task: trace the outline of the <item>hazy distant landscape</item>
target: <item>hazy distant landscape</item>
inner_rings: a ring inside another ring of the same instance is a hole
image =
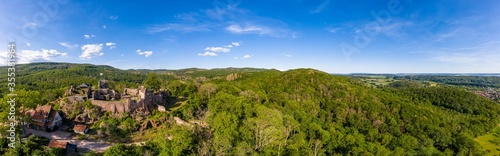
[[[216,156],[228,155],[299,156],[399,156],[406,155],[459,156],[500,155],[500,1],[492,0],[477,1],[465,0],[399,0],[363,1],[335,0],[255,1],[241,0],[179,1],[128,1],[16,0],[2,2],[0,6],[0,44],[4,45],[0,52],[0,155],[13,156]]]

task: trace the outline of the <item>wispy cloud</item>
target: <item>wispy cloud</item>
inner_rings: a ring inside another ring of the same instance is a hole
[[[153,51],[142,51],[139,49],[135,52],[139,55],[144,55],[146,57],[150,57],[153,53]]]
[[[73,49],[79,46],[77,45],[79,44],[71,44],[67,42],[59,42],[60,45],[69,49]]]
[[[330,2],[330,0],[325,0],[325,1],[313,10],[311,10],[311,13],[314,14],[322,12],[329,4]]]
[[[260,26],[251,25],[241,26],[238,24],[232,24],[225,29],[229,31],[232,33],[242,34],[243,33],[250,33],[261,34],[261,35],[265,34],[269,34],[270,32],[271,31],[267,29],[269,28],[265,28]]]
[[[177,19],[181,21],[190,22],[195,22],[199,21],[199,20],[201,17],[202,16],[198,13],[194,12],[190,12],[188,13],[181,13],[174,16]]]
[[[30,63],[40,61],[49,61],[53,58],[54,58],[67,55],[68,54],[64,52],[60,52],[54,49],[43,49],[41,50],[21,50],[17,55],[17,63],[22,64]],[[7,52],[3,52],[1,53],[0,54],[0,64],[4,65],[8,59],[8,55]]]
[[[182,13],[174,16],[175,20],[169,23],[152,25],[147,27],[147,32],[154,34],[167,31],[174,31],[186,33],[191,32],[197,32],[210,31],[224,29],[233,34],[256,34],[264,36],[281,37],[296,37],[296,34],[286,29],[286,24],[280,20],[257,16],[247,10],[239,8],[237,3],[234,4],[230,3],[224,8],[218,8],[203,10],[196,12]]]
[[[172,31],[187,32],[191,32],[210,31],[210,30],[207,25],[196,25],[180,23],[168,23],[166,24],[150,26],[148,29],[148,32],[151,33],[158,33],[166,31]]]
[[[442,48],[439,50],[432,53],[427,53],[431,55],[431,60],[447,63],[467,65],[467,66],[479,68],[488,69],[492,71],[498,71],[498,67],[500,67],[500,53],[497,52],[500,51],[499,41],[489,41],[484,43],[483,43],[466,47],[452,48]]]
[[[289,58],[293,56],[294,55],[288,54],[284,53],[286,54],[281,54],[285,57],[289,57]]]
[[[105,45],[109,47],[109,49],[113,49],[116,48],[116,43],[110,42],[106,43]]]
[[[82,51],[81,55],[79,57],[83,60],[89,60],[96,56],[101,56],[105,53],[102,52],[103,46],[103,44],[86,44],[81,47]]]
[[[339,27],[336,28],[329,27],[325,28],[325,30],[331,33],[336,33],[342,29],[343,28],[337,28]]]
[[[290,33],[287,29],[283,29],[261,25],[249,23],[237,24],[239,23],[233,23],[226,27],[227,31],[234,34],[254,34],[270,36],[275,37],[290,37],[294,35],[294,33]]]
[[[118,18],[118,16],[112,15],[114,16],[110,16],[109,19],[113,20],[117,20]]]
[[[231,44],[223,46],[217,47],[206,47],[205,50],[207,52],[198,54],[198,56],[217,56],[216,52],[217,53],[226,53],[230,52],[232,48],[237,47],[241,45],[241,42],[232,42]]]
[[[362,33],[360,32],[369,33],[374,35],[378,34],[382,34],[391,37],[401,37],[406,35],[405,30],[407,28],[413,25],[414,24],[410,21],[402,20],[394,20],[388,23],[383,23],[373,22],[368,24],[363,28],[358,28],[354,29],[356,34],[357,33]]]
[[[203,14],[209,18],[215,20],[222,21],[229,20],[233,20],[234,18],[241,17],[244,15],[248,14],[250,11],[243,9],[238,7],[241,2],[242,1],[226,1],[229,3],[223,6],[225,7],[218,6],[214,6],[216,7],[212,9],[207,9],[202,11]]]
[[[439,33],[435,35],[435,40],[432,41],[436,42],[440,42],[450,38],[456,37],[464,34],[465,32],[465,30],[461,28],[456,28],[452,30],[447,32]]]

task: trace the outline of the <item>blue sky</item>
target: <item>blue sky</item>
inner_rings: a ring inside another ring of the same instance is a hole
[[[147,2],[135,0],[121,1],[24,0],[4,1],[0,7],[0,43],[6,44],[14,39],[18,46],[18,63],[41,62],[61,62],[103,64],[123,69],[177,69],[194,67],[203,68],[248,67],[284,69],[313,68],[332,73],[354,73],[358,72],[381,73],[500,73],[500,1],[494,0],[475,1],[449,0],[445,1],[423,0],[392,0],[362,1],[356,2],[348,0],[283,0],[253,1],[245,0],[153,1]],[[1,65],[5,65],[7,47],[0,52]]]

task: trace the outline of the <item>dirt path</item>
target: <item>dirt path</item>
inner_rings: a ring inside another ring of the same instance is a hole
[[[71,133],[60,131],[48,132],[35,130],[27,128],[25,128],[25,133],[30,134],[32,134],[36,136],[40,136],[45,137],[51,140],[55,140],[66,141],[72,144],[73,144],[77,145],[79,153],[80,152],[90,152],[91,150],[97,152],[103,152],[105,151],[112,146],[116,144],[117,143],[112,143],[104,141],[95,141],[83,140],[75,139],[77,138],[71,136]],[[135,143],[130,143],[124,144],[128,146],[134,144],[140,146],[140,145],[146,143],[144,142],[133,142]]]
[[[36,136],[40,136],[45,137],[51,140],[55,140],[68,139],[71,137],[71,133],[66,132],[62,131],[47,132],[39,130],[30,129],[28,128],[24,128],[25,133],[28,134],[32,134]]]

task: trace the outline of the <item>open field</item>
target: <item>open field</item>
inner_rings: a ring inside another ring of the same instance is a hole
[[[485,151],[487,151],[487,155],[491,155],[500,156],[500,125],[499,125],[489,133],[485,135],[477,137],[475,140],[482,146]]]

